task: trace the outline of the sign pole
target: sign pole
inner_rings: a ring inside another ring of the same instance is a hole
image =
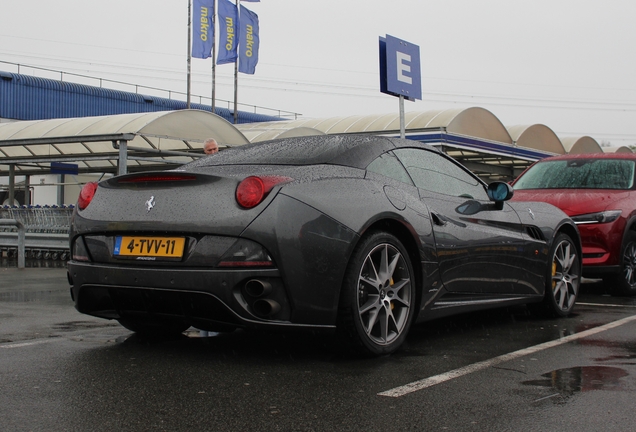
[[[235,62],[234,75],[234,102],[233,106],[234,108],[233,119],[233,123],[237,125],[238,119],[238,110],[237,106],[238,104],[237,100],[238,96],[238,57]]]
[[[188,0],[188,31],[187,48],[188,52],[187,57],[187,95],[186,108],[190,110],[191,98],[191,42],[192,44],[191,37],[192,39],[191,30],[191,0]]]
[[[403,95],[399,95],[399,106],[400,128],[400,138],[405,138],[405,122],[404,103],[404,99],[405,99]]]

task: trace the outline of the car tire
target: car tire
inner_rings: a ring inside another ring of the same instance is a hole
[[[364,355],[377,356],[393,353],[402,345],[410,328],[416,310],[415,305],[416,293],[413,267],[409,256],[404,246],[395,236],[384,232],[374,232],[364,237],[356,247],[348,264],[341,292],[338,321],[338,328],[354,350]]]
[[[575,244],[569,235],[561,233],[555,239],[550,250],[550,258],[546,281],[545,294],[540,308],[549,316],[556,317],[564,317],[570,314],[575,304],[579,292],[581,279],[582,265],[581,258]]]
[[[624,244],[621,250],[620,259],[620,271],[617,275],[611,276],[606,279],[606,285],[609,285],[613,294],[624,296],[632,296],[636,295],[636,232],[630,230],[625,237]]]
[[[182,333],[191,326],[178,321],[155,321],[131,319],[119,319],[118,322],[124,327],[129,330],[144,336],[167,336],[176,335]]]

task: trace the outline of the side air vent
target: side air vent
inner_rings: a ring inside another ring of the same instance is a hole
[[[526,234],[530,236],[532,238],[539,241],[545,241],[545,238],[542,231],[537,227],[535,226],[526,226],[525,228]]]

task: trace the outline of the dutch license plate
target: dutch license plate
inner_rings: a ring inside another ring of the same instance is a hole
[[[185,242],[185,237],[160,237],[138,236],[117,236],[115,242],[114,255],[125,257],[148,257],[171,258],[181,258],[183,254]]]

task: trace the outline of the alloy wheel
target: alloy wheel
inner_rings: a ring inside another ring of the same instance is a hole
[[[407,326],[413,293],[410,273],[404,257],[397,248],[390,244],[384,243],[378,245],[371,250],[365,258],[358,278],[357,309],[360,322],[368,337],[375,343],[379,345],[388,345],[400,336]]]
[[[622,258],[623,268],[623,273],[625,281],[632,288],[636,283],[636,243],[631,242],[627,244],[624,250]]]
[[[567,240],[562,240],[555,249],[552,264],[552,293],[557,307],[564,312],[568,311],[573,307],[577,297],[580,280],[579,260],[576,254],[576,248]]]

